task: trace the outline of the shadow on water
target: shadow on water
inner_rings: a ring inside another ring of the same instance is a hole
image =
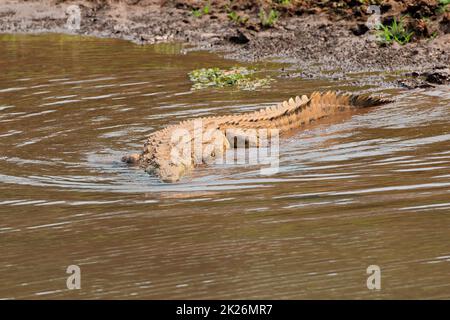
[[[278,78],[271,88],[252,92],[223,89],[192,91],[186,74],[193,69],[212,66],[229,67],[237,64],[206,52],[183,53],[183,45],[137,46],[124,41],[53,35],[28,36],[2,35],[0,41],[0,230],[3,251],[0,266],[0,298],[127,298],[391,298],[450,298],[448,267],[450,258],[448,226],[450,222],[450,92],[448,87],[426,90],[406,91],[380,89],[372,86],[354,87],[351,82]],[[260,175],[261,166],[215,165],[196,170],[181,183],[165,184],[139,170],[126,167],[119,161],[122,155],[140,150],[147,134],[168,124],[193,117],[250,111],[274,104],[294,95],[335,89],[349,91],[370,91],[393,97],[397,102],[361,113],[325,120],[281,139],[279,172],[269,176]],[[382,269],[383,289],[374,293],[366,288],[366,268],[373,263]],[[80,265],[83,275],[82,291],[66,290],[66,267],[73,264]],[[256,66],[275,77],[282,65],[268,62]]]

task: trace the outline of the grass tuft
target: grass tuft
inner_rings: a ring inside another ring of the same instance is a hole
[[[246,17],[239,15],[237,12],[233,11],[229,11],[227,15],[228,19],[232,21],[233,23],[238,24],[244,24],[248,21],[248,17]]]
[[[291,3],[291,1],[289,0],[275,0],[275,3],[282,5],[290,5]]]
[[[395,17],[392,24],[387,26],[382,24],[379,26],[378,35],[380,37],[381,41],[388,44],[393,44],[391,43],[396,42],[402,45],[409,43],[414,33],[407,30],[404,24],[403,18],[397,21]]]
[[[438,14],[442,14],[448,11],[450,11],[450,0],[440,0],[439,3],[439,5],[437,11]]]
[[[261,25],[264,27],[273,27],[276,23],[278,20],[279,16],[279,12],[275,10],[271,9],[269,13],[267,13],[262,9],[260,9],[258,17],[259,17]]]
[[[192,8],[191,13],[194,17],[199,18],[203,15],[208,15],[210,13],[211,9],[211,7],[209,3],[203,7],[199,9],[193,9]]]

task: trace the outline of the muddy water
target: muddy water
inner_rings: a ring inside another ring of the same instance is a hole
[[[450,298],[450,88],[406,92],[354,86],[353,80],[375,75],[357,75],[340,82],[295,79],[278,79],[271,89],[254,92],[215,90],[191,91],[186,73],[196,67],[229,66],[236,64],[207,53],[182,54],[180,45],[140,46],[121,41],[61,36],[0,36],[0,298],[349,298]],[[149,133],[167,124],[191,117],[253,110],[296,94],[329,89],[374,91],[396,98],[395,103],[358,114],[321,123],[281,140],[279,174],[262,177],[258,166],[231,165],[202,168],[179,184],[164,184],[142,172],[124,166],[118,161],[123,154],[138,150]],[[81,290],[69,291],[66,287],[66,267],[77,264],[81,269]],[[366,285],[368,265],[378,265],[381,269],[381,291],[369,291]],[[276,71],[280,65],[261,64],[263,70]]]

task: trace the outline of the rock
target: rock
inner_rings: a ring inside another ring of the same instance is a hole
[[[215,33],[203,33],[200,35],[200,39],[203,40],[210,40],[215,38],[219,39],[221,37],[217,34]]]
[[[412,27],[416,35],[419,35],[425,37],[429,37],[431,34],[427,21],[424,19],[417,19],[419,20],[414,20],[412,23]]]
[[[229,41],[233,43],[240,44],[245,44],[249,42],[250,41],[249,36],[248,36],[243,32],[241,30],[237,30],[236,34],[229,37],[228,38]]]
[[[292,24],[289,24],[285,26],[285,29],[289,31],[293,31],[297,30],[297,26],[296,26]]]
[[[401,48],[401,46],[398,42],[394,41],[391,46],[392,49],[396,50],[400,50]]]
[[[406,75],[411,78],[399,80],[397,83],[402,87],[410,89],[421,88],[425,88],[434,87],[434,85],[441,85],[450,84],[450,69],[445,66],[437,66],[431,71],[426,72],[422,73],[418,72],[413,72]]]
[[[358,24],[350,29],[353,34],[357,36],[360,36],[365,34],[369,29],[366,24],[358,23],[360,24]]]
[[[425,17],[429,17],[435,14],[435,13],[439,6],[439,4],[438,0],[413,0],[415,1],[410,1],[407,8],[407,13],[408,13],[414,18],[421,19],[419,18]]]
[[[450,33],[450,12],[447,12],[444,16],[442,20],[439,25],[440,26],[440,30],[446,34]]]
[[[441,85],[450,84],[450,73],[445,71],[435,71],[437,72],[427,73],[426,76],[426,81],[430,83],[437,84]]]
[[[432,85],[428,83],[423,80],[419,79],[401,79],[403,80],[398,80],[397,83],[400,87],[408,89],[427,88],[433,87]]]

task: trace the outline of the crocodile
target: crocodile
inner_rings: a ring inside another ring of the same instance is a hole
[[[267,140],[274,134],[281,135],[317,120],[342,112],[386,104],[392,101],[367,95],[343,94],[330,91],[325,93],[315,92],[308,96],[297,96],[279,104],[256,111],[238,114],[197,118],[183,121],[177,124],[167,126],[150,134],[141,153],[124,156],[121,160],[129,164],[138,165],[149,173],[155,175],[164,182],[177,182],[193,168],[202,164],[208,164],[224,156],[226,150],[239,147],[258,147],[262,145],[263,138]]]

